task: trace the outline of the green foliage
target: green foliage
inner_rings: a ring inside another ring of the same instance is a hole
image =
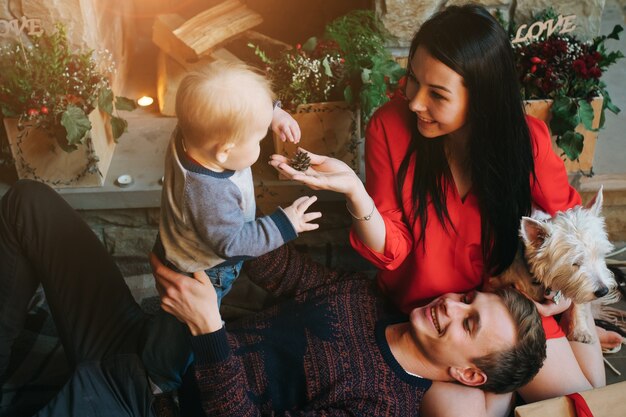
[[[605,84],[600,78],[608,67],[624,56],[621,51],[608,51],[604,42],[609,39],[618,40],[623,28],[617,24],[609,35],[595,37],[589,42],[582,41],[573,36],[555,32],[549,37],[544,33],[540,38],[522,43],[515,44],[516,62],[523,99],[550,99],[554,100],[551,110],[551,119],[550,126],[552,133],[557,136],[557,144],[569,159],[577,160],[583,148],[583,136],[573,131],[582,122],[587,130],[597,130],[592,127],[593,117],[593,110],[590,103],[593,98],[600,96],[604,98],[600,119],[599,128],[603,127],[605,119],[604,111],[608,110],[616,114],[621,110],[612,103]],[[557,12],[550,8],[535,16],[535,22],[558,18]]]
[[[81,143],[86,134],[91,128],[91,124],[88,117],[82,109],[73,105],[69,105],[66,110],[62,113],[61,120],[61,125],[64,126],[67,133],[66,139],[70,147],[74,147]]]
[[[58,23],[53,34],[45,33],[40,36],[29,39],[32,45],[28,46],[18,42],[0,48],[0,110],[4,117],[19,118],[21,128],[27,125],[43,129],[58,142],[61,147],[68,152],[76,149],[88,136],[91,129],[88,114],[97,108],[111,116],[111,125],[113,132],[120,132],[119,125],[127,126],[126,122],[114,121],[113,114],[118,110],[131,110],[135,108],[135,101],[121,97],[114,97],[109,78],[114,70],[109,54],[100,54],[97,61],[92,50],[73,50],[68,42],[64,26]]]
[[[391,36],[372,11],[356,10],[331,22],[326,26],[323,38],[313,37],[293,49],[285,51],[277,57],[269,57],[257,46],[249,44],[266,67],[267,74],[275,86],[278,97],[287,109],[293,110],[300,104],[325,101],[344,100],[360,107],[364,124],[378,107],[386,102],[400,79],[406,71],[398,65],[384,46]]]

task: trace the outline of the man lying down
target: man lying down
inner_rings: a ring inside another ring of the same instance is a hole
[[[147,314],[136,304],[115,262],[83,220],[54,190],[33,181],[20,181],[5,194],[0,203],[0,346],[0,376],[4,374],[13,343],[21,329],[28,301],[38,284],[42,283],[70,365],[74,367],[72,376],[58,394],[37,416],[155,416],[155,381],[163,380],[159,372],[175,366],[186,367],[193,352],[193,360],[178,391],[184,416],[320,415],[331,416],[505,415],[511,396],[492,394],[512,391],[529,381],[537,373],[545,357],[545,337],[535,304],[511,289],[496,293],[446,294],[404,316],[382,296],[374,281],[363,274],[333,271],[317,264],[286,245],[246,264],[249,278],[280,298],[281,302],[255,315],[223,325],[214,288],[203,272],[196,273],[194,279],[165,268],[154,255],[150,256],[163,309],[174,316]],[[155,317],[169,317],[168,326],[154,326]],[[173,341],[183,342],[186,352],[171,348]]]
[[[372,280],[359,273],[344,273],[326,269],[286,245],[246,264],[250,279],[283,299],[282,303],[259,314],[223,327],[215,304],[211,313],[190,313],[180,306],[199,300],[215,299],[211,285],[205,284],[180,276],[151,259],[165,308],[190,326],[193,335],[191,343],[195,357],[195,384],[199,390],[199,402],[207,416],[281,415],[325,415],[394,416],[449,415],[450,403],[456,401],[465,410],[463,415],[506,415],[511,396],[486,395],[477,390],[454,389],[460,385],[433,381],[449,381],[495,393],[511,392],[529,381],[539,370],[545,357],[545,335],[535,305],[515,290],[507,289],[494,294],[473,291],[465,294],[447,294],[422,307],[415,308],[408,316],[400,314],[381,294]],[[470,400],[472,390],[481,395]],[[193,414],[183,409],[183,415]]]

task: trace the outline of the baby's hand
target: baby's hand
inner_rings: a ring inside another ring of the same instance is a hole
[[[290,114],[278,107],[277,106],[274,110],[271,126],[274,133],[278,135],[283,142],[288,140],[293,143],[299,143],[301,136],[300,128],[297,122]]]
[[[319,225],[314,223],[310,223],[311,221],[319,218],[322,216],[321,212],[316,212],[306,213],[310,206],[317,200],[316,196],[309,197],[305,196],[297,199],[289,206],[283,209],[283,210],[291,222],[297,233],[318,229]]]

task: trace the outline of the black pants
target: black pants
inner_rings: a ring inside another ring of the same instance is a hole
[[[29,301],[39,283],[43,286],[53,317],[70,364],[75,370],[71,379],[53,401],[37,415],[46,416],[139,416],[150,415],[151,392],[141,358],[150,319],[135,302],[116,264],[95,235],[72,208],[53,190],[42,184],[31,181],[20,181],[13,186],[1,200],[0,209],[0,379],[6,369],[12,345],[23,326]]]

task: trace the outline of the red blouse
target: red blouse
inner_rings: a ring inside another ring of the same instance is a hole
[[[433,206],[428,207],[429,220],[426,229],[425,247],[416,243],[422,231],[418,221],[412,228],[404,221],[404,213],[410,213],[412,179],[407,177],[402,194],[402,208],[398,204],[396,185],[397,172],[410,144],[410,112],[406,99],[397,97],[379,109],[374,115],[368,127],[365,146],[366,164],[366,186],[385,222],[386,232],[384,253],[378,253],[368,248],[352,230],[350,237],[352,247],[380,270],[377,277],[380,288],[405,312],[446,292],[463,292],[479,287],[484,277],[481,243],[481,224],[477,198],[471,191],[462,202],[454,183],[447,187],[447,209],[457,232],[446,232],[437,219]],[[548,129],[542,121],[529,116],[527,120],[533,143],[534,160],[537,183],[530,181],[533,204],[550,214],[570,208],[581,203],[580,195],[569,185],[563,162],[553,151]],[[413,168],[410,164],[407,172],[412,172]]]

